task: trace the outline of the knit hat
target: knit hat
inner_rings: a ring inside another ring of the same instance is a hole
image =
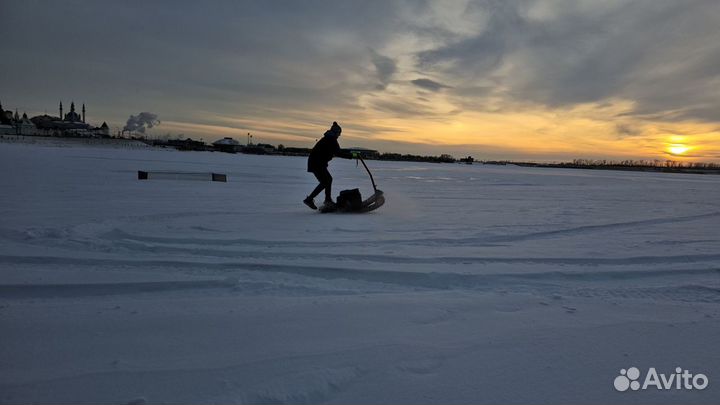
[[[330,129],[333,132],[339,135],[342,131],[342,129],[338,124],[338,123],[334,121]]]

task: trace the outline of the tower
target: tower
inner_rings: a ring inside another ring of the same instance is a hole
[[[84,123],[86,122],[85,119],[86,112],[85,105],[83,102],[82,107],[82,122]]]
[[[76,112],[75,111],[74,101],[71,101],[71,108],[70,112],[72,113]]]
[[[61,101],[60,100],[59,107],[59,113],[60,119],[62,122],[63,118],[63,106]]]

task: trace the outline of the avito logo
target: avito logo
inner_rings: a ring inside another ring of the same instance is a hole
[[[649,368],[641,386],[640,379],[641,373],[637,367],[630,367],[629,369],[620,369],[620,375],[614,379],[614,386],[617,391],[623,392],[629,389],[634,391],[641,390],[645,390],[653,387],[659,390],[669,390],[673,389],[680,390],[703,390],[709,385],[709,379],[704,373],[693,374],[688,370],[684,370],[680,367],[675,368],[675,373],[667,374],[658,373],[654,367]]]

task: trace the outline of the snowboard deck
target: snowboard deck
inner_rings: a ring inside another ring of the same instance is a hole
[[[381,190],[376,190],[374,194],[362,202],[361,208],[355,210],[345,209],[336,206],[330,207],[322,206],[317,210],[321,213],[364,213],[372,211],[382,206],[385,201],[383,193]]]

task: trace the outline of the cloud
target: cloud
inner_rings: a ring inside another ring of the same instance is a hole
[[[641,130],[635,126],[625,123],[616,124],[616,132],[618,137],[622,139],[622,138],[631,137],[637,136],[642,134]]]
[[[423,89],[435,92],[439,91],[445,88],[449,88],[452,86],[445,85],[441,83],[425,78],[417,79],[411,81],[412,84]]]
[[[375,51],[371,49],[372,62],[375,67],[380,84],[377,89],[384,90],[390,82],[393,76],[397,72],[397,67],[396,63],[392,58],[385,56],[381,55]]]
[[[508,103],[520,100],[553,107],[616,99],[633,100],[636,104],[636,114],[664,114],[667,120],[695,119],[716,121],[720,103],[720,30],[715,22],[720,16],[720,3],[710,0],[693,0],[682,2],[667,0],[620,0],[608,2],[594,2],[557,0],[511,1],[479,1],[475,3],[486,14],[487,22],[480,33],[417,53],[417,67],[420,71],[431,72],[437,77],[452,77],[455,82],[470,86],[491,86],[503,90]],[[459,97],[474,97],[456,92]]]
[[[23,31],[22,41],[6,41],[2,52],[11,63],[0,64],[0,85],[5,105],[37,113],[54,110],[58,99],[83,99],[89,107],[89,119],[121,127],[130,113],[150,110],[162,116],[164,122],[192,122],[212,125],[215,117],[236,117],[256,125],[237,123],[238,131],[254,129],[268,134],[315,136],[315,126],[323,127],[334,120],[358,123],[368,122],[423,131],[425,120],[441,121],[442,117],[462,128],[467,114],[508,115],[556,114],[592,106],[597,107],[583,119],[607,130],[607,137],[622,143],[644,138],[655,124],[710,122],[716,127],[720,124],[720,3],[715,0],[422,0],[375,0],[361,1],[309,0],[301,2],[217,1],[210,7],[196,1],[110,2],[47,2],[4,0],[0,34],[8,38]],[[519,120],[539,137],[566,133],[566,123],[561,121],[531,128],[528,120]],[[618,111],[601,107],[619,102],[629,106]],[[25,20],[33,15],[34,30],[25,30]],[[212,126],[205,127],[203,137],[213,139]]]
[[[71,1],[65,5],[8,0],[3,3],[4,23],[0,32],[6,36],[22,30],[22,17],[30,14],[41,29],[32,30],[19,41],[10,41],[4,49],[16,62],[0,66],[0,77],[3,93],[34,110],[53,108],[60,97],[85,98],[97,114],[101,103],[115,122],[123,124],[130,112],[149,109],[170,120],[182,121],[207,111],[241,115],[264,116],[270,110],[306,110],[309,115],[323,110],[342,111],[357,109],[357,97],[373,90],[377,83],[388,84],[394,71],[392,58],[377,50],[373,63],[369,65],[367,49],[381,49],[395,28],[392,22],[397,14],[398,1],[379,1],[359,3],[311,0],[304,4],[288,3],[218,1],[210,9],[194,1],[160,1],[146,4],[124,3],[103,4]],[[64,46],[48,43],[47,37],[57,38]],[[56,18],[59,14],[67,14],[61,21]],[[65,13],[66,7],[73,8],[73,13]]]
[[[432,116],[437,114],[433,109],[426,104],[415,102],[410,100],[394,99],[380,99],[372,101],[371,105],[375,109],[397,117],[411,117]]]

